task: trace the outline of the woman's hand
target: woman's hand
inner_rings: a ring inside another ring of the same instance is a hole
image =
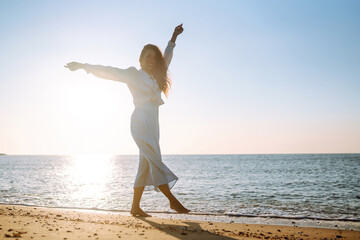
[[[177,36],[181,34],[183,31],[184,30],[182,26],[184,24],[181,24],[177,26],[176,27],[173,33],[171,40],[171,42],[175,43]]]
[[[177,35],[176,36],[180,35],[183,31],[184,30],[182,26],[184,24],[181,24],[177,26],[176,27],[174,31],[173,35]]]
[[[83,66],[84,64],[76,62],[71,62],[66,65],[64,66],[67,68],[72,71],[75,71],[79,69],[83,68]]]

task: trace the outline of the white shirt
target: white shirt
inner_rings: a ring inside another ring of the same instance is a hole
[[[165,104],[161,97],[161,91],[155,79],[142,69],[137,69],[134,67],[130,67],[126,69],[114,68],[116,67],[98,65],[84,64],[84,69],[87,73],[91,73],[95,76],[102,78],[121,82],[126,83],[133,97],[133,101],[136,108],[137,107],[149,101],[153,101],[160,105]],[[168,67],[172,59],[173,51],[174,46],[175,48],[175,43],[169,41],[167,46],[164,52],[164,59]]]

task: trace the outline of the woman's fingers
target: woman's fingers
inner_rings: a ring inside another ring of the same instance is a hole
[[[179,25],[175,28],[175,33],[177,34],[181,34],[183,31],[183,26],[182,28],[183,23]]]
[[[177,26],[176,29],[178,30],[182,29],[182,25],[184,24],[181,24]]]
[[[79,69],[80,67],[80,63],[75,62],[71,62],[66,65],[64,66],[67,68],[72,71],[75,71]]]
[[[65,66],[65,67],[70,68],[72,66],[73,62],[69,62],[71,63],[67,63]]]

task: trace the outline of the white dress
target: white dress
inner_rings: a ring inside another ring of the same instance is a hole
[[[161,91],[156,80],[142,69],[138,70],[134,67],[126,69],[121,69],[108,66],[95,65],[85,64],[84,68],[86,72],[98,77],[121,82],[126,83],[133,97],[135,109],[131,117],[131,133],[139,149],[139,163],[138,172],[135,180],[134,187],[145,187],[145,190],[154,190],[159,191],[158,185],[168,184],[170,190],[179,178],[162,162],[161,153],[159,143],[159,126],[158,113],[159,105],[165,104],[161,97]],[[169,41],[164,53],[165,62],[169,65],[171,61],[175,43]]]

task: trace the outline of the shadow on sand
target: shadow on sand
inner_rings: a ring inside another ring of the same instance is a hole
[[[137,217],[137,219],[147,223],[153,227],[167,234],[177,238],[177,239],[184,240],[188,240],[193,238],[200,237],[203,239],[212,240],[220,240],[218,239],[225,240],[233,240],[237,238],[233,238],[219,234],[213,233],[207,230],[205,230],[201,227],[199,223],[193,222],[186,222],[182,221],[182,223],[187,224],[187,226],[182,226],[170,224],[165,224],[159,223],[152,221],[148,218],[141,217]]]

